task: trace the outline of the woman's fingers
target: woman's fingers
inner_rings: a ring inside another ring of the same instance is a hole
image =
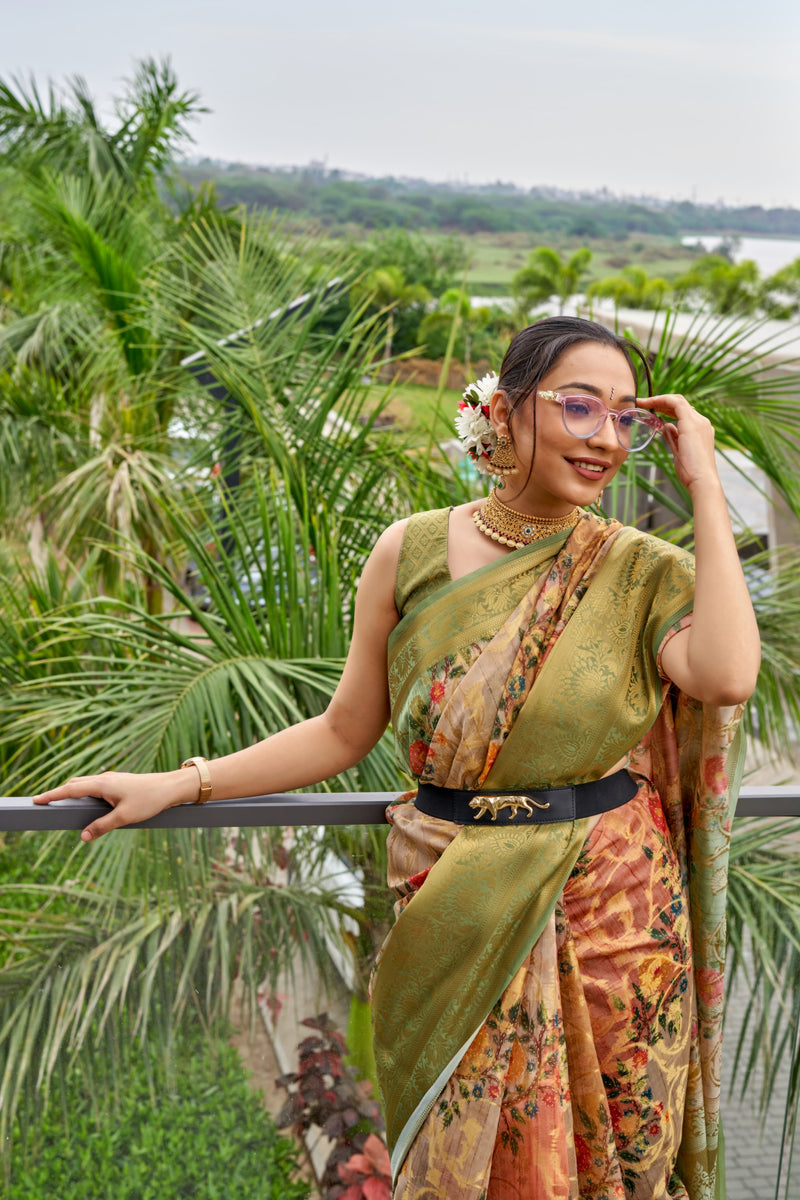
[[[103,834],[126,823],[124,816],[116,807],[119,801],[119,788],[113,772],[104,772],[100,774],[72,778],[64,784],[32,797],[34,804],[45,804],[64,799],[90,796],[100,798],[113,805],[111,811],[87,826],[81,833],[81,839],[87,842],[92,841]]]
[[[662,433],[673,456],[678,477],[683,485],[690,489],[695,485],[713,481],[714,486],[718,486],[718,476],[714,447],[714,428],[710,421],[695,409],[684,396],[677,394],[662,394],[637,400],[637,406],[652,410],[671,419],[663,427]]]
[[[677,432],[692,430],[699,434],[713,438],[713,426],[709,420],[695,409],[684,396],[677,394],[663,394],[636,400],[636,405],[663,415],[677,423]]]
[[[636,407],[653,408],[660,412],[664,412],[670,415],[678,409],[683,408],[691,410],[692,406],[686,398],[680,394],[665,393],[647,397],[636,398]]]
[[[113,796],[107,793],[113,791],[112,771],[89,776],[73,777],[64,784],[31,797],[35,804],[45,804],[55,801],[70,798],[80,798],[86,796],[98,797],[113,802]]]
[[[662,434],[674,454],[677,448],[678,433],[676,425],[665,423],[662,428]]]
[[[142,774],[109,771],[99,774],[72,778],[62,785],[32,797],[34,803],[43,804],[65,799],[92,796],[105,800],[112,806],[111,810],[91,823],[81,834],[82,840],[91,841],[112,830],[131,823],[147,820],[173,804],[194,798],[197,788],[196,779],[187,778],[184,771]]]
[[[118,808],[114,807],[109,813],[91,823],[81,833],[81,840],[88,842],[92,841],[104,834],[122,826],[128,823]]]

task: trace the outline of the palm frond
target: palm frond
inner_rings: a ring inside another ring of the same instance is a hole
[[[257,990],[293,962],[311,961],[323,969],[329,961],[327,939],[340,939],[341,911],[337,879],[318,876],[312,889],[280,879],[266,845],[260,871],[241,858],[236,841],[208,846],[203,835],[191,830],[188,835],[141,833],[100,845],[83,884],[6,885],[0,918],[5,944],[15,947],[0,970],[0,1131],[5,1145],[20,1101],[33,1099],[34,1110],[46,1102],[51,1079],[79,1060],[90,1081],[103,1073],[111,1024],[127,1028],[130,1039],[117,1039],[118,1066],[124,1070],[126,1056],[143,1052],[170,1055],[173,1025],[190,1006],[208,1026],[227,1011],[234,980],[239,979],[253,1004]],[[171,864],[172,884],[164,891],[165,871],[147,882],[146,865],[156,857]],[[36,910],[14,906],[14,899],[35,897]],[[189,872],[191,879],[176,887],[175,880]]]
[[[800,486],[796,463],[800,449],[796,394],[800,360],[786,357],[786,349],[793,344],[792,333],[775,332],[774,323],[726,318],[708,314],[698,314],[681,334],[677,328],[680,314],[668,313],[659,336],[650,340],[654,351],[653,372],[657,391],[684,393],[714,424],[719,448],[743,451],[764,474],[795,515],[800,517]],[[668,455],[661,453],[658,466],[670,478]]]
[[[746,726],[773,753],[785,755],[796,745],[800,728],[800,561],[793,548],[782,552],[765,552],[750,559],[743,565],[757,619],[762,647],[762,661],[756,690],[745,710]]]
[[[325,708],[339,680],[350,633],[352,586],[368,551],[355,539],[342,547],[338,517],[324,509],[295,509],[284,485],[273,478],[273,486],[254,485],[254,503],[241,513],[229,500],[221,507],[218,527],[206,521],[197,528],[177,512],[170,515],[172,555],[191,562],[205,592],[202,606],[185,595],[175,572],[132,546],[125,560],[171,597],[171,612],[156,618],[135,605],[109,599],[88,600],[65,611],[16,617],[15,625],[48,668],[10,684],[6,699],[8,721],[0,734],[0,751],[6,755],[7,787],[26,789],[35,781],[85,773],[98,763],[134,770],[168,769],[187,755],[187,745],[210,757],[230,753]],[[398,779],[387,744],[382,743],[362,766],[343,774],[338,786],[392,787]],[[27,748],[16,760],[14,748]],[[189,619],[197,633],[186,632]]]
[[[800,859],[795,850],[800,834],[798,821],[768,822],[746,819],[735,824],[731,847],[728,894],[728,984],[747,988],[748,996],[733,1063],[733,1077],[744,1095],[758,1062],[763,1070],[760,1104],[764,1109],[771,1098],[778,1071],[788,1055],[794,1055],[797,1018],[800,1007]]]

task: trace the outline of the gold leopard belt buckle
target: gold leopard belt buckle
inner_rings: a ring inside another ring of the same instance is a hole
[[[512,809],[509,821],[515,820],[519,809],[522,808],[529,816],[533,815],[532,803],[536,808],[543,810],[549,809],[549,802],[543,803],[524,795],[476,795],[469,802],[469,807],[477,810],[474,819],[478,820],[487,813],[491,814],[492,821],[496,821],[499,812],[504,809]]]

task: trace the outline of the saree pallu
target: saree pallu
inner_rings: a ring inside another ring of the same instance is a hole
[[[446,511],[413,518],[404,541],[398,578],[399,624],[389,645],[394,730],[403,759],[420,780],[467,789],[559,786],[599,778],[628,755],[641,784],[634,802],[603,817],[587,842],[587,821],[529,828],[454,826],[399,808],[389,862],[402,912],[376,963],[373,990],[375,1049],[398,1196],[408,1200],[451,1194],[498,1200],[537,1193],[535,1179],[545,1180],[547,1196],[685,1196],[698,1200],[722,1195],[718,1103],[725,890],[730,794],[741,760],[735,713],[710,711],[671,690],[658,673],[657,651],[692,611],[691,556],[650,536],[586,515],[572,533],[540,541],[456,582],[446,574]]]

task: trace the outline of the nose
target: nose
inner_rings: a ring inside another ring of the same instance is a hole
[[[598,430],[587,439],[587,444],[601,446],[613,449],[617,448],[619,444],[616,431],[615,422],[610,412]]]

